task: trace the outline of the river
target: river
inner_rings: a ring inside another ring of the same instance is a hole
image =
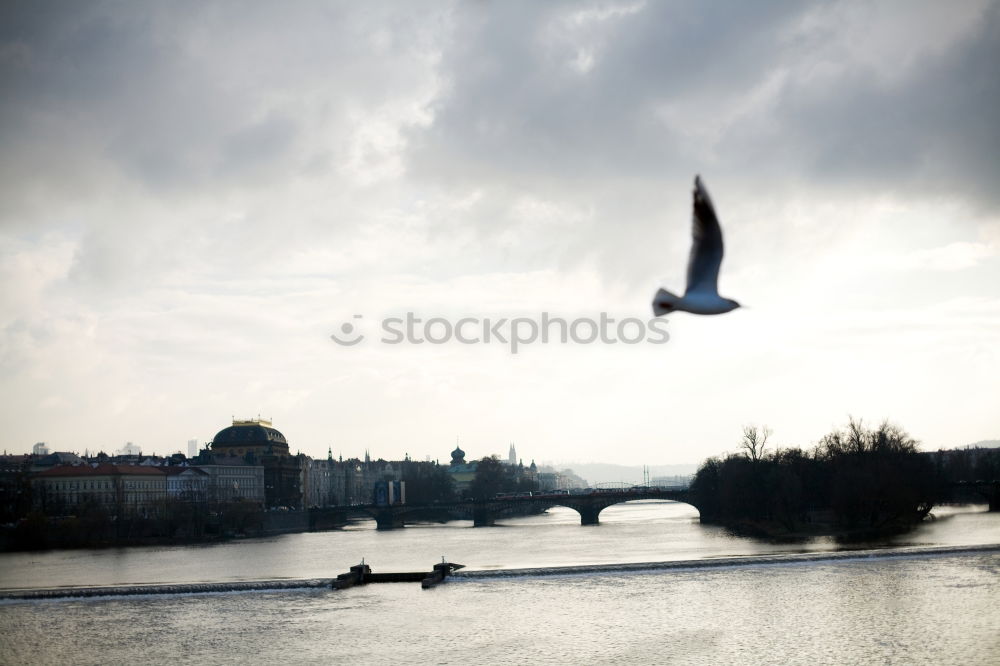
[[[330,578],[363,558],[376,571],[427,570],[443,557],[466,565],[466,575],[427,592],[414,584],[374,585],[342,591],[302,589],[0,602],[0,663],[446,663],[542,662],[547,663],[925,663],[996,664],[1000,656],[1000,515],[977,507],[940,507],[934,519],[908,534],[874,543],[843,546],[827,538],[783,545],[734,536],[724,530],[700,525],[692,507],[668,502],[634,502],[605,509],[599,526],[580,527],[577,513],[558,507],[543,515],[508,520],[501,526],[479,529],[462,522],[378,532],[368,523],[335,532],[290,535],[212,545],[0,554],[0,588],[10,591],[46,587],[109,586]],[[647,563],[625,574],[613,565]]]

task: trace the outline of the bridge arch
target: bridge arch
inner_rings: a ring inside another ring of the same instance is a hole
[[[562,506],[577,511],[581,519],[581,525],[600,525],[600,512],[611,506],[638,500],[664,500],[686,504],[693,507],[701,513],[686,491],[677,491],[606,493],[599,492],[587,495],[561,495],[554,497],[543,497],[554,506]]]

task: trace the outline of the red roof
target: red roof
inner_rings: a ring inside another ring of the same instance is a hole
[[[100,463],[96,467],[89,465],[60,465],[39,473],[38,477],[70,477],[93,476],[123,475],[138,476],[162,476],[163,472],[158,467],[130,465],[121,465],[106,463]]]

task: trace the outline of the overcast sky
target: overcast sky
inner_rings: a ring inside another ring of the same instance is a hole
[[[146,452],[186,451],[187,439],[209,440],[234,417],[270,416],[294,449],[309,454],[447,459],[457,437],[470,457],[506,452],[511,440],[524,460],[690,464],[736,448],[743,424],[769,424],[775,444],[809,446],[853,415],[874,422],[890,418],[931,450],[1000,436],[1000,4],[988,2],[739,2],[79,3],[4,2],[0,9],[0,404],[3,449],[25,453],[38,440],[57,450],[115,450],[132,440]],[[726,245],[719,291],[749,307],[719,317],[672,315],[667,344],[532,344],[513,354],[502,344],[385,345],[378,341],[379,320],[412,312],[423,318],[598,317],[650,319],[650,301],[659,285],[682,293],[690,236],[690,192],[694,174],[701,173],[720,213]],[[367,337],[353,347],[329,339],[347,321]]]

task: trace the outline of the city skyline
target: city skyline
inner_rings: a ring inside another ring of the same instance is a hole
[[[210,439],[234,417],[269,416],[295,449],[319,459],[332,451],[443,459],[454,437],[502,456],[511,440],[537,460],[693,464],[737,448],[744,424],[770,425],[775,446],[810,446],[853,416],[872,425],[889,418],[931,451],[1000,438],[994,398],[1000,394],[1000,165],[995,113],[999,101],[1000,9],[996,3],[759,4],[613,3],[420,4],[197,6],[70,5],[54,12],[11,3],[0,10],[0,138],[0,401],[6,451],[27,453],[40,440],[55,450],[93,450],[130,441],[161,456]],[[650,320],[650,297],[660,285],[682,285],[690,239],[690,190],[698,172],[713,195],[727,243],[720,288],[746,307],[719,317],[669,316],[666,344],[530,344],[515,354],[502,345],[424,344],[339,346],[329,337],[351,322],[371,337],[385,318],[600,318]]]

